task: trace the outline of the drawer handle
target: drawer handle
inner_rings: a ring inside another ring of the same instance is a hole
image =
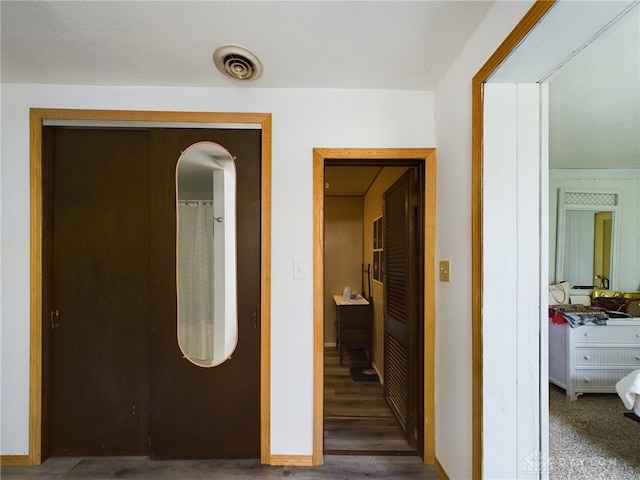
[[[589,383],[591,381],[589,377],[585,377],[584,380],[585,382]]]
[[[636,355],[635,358],[636,360],[640,360],[640,355]]]
[[[587,360],[591,360],[592,357],[589,355],[584,355],[584,359]]]
[[[587,332],[583,335],[586,337],[590,337],[592,336],[591,332]]]

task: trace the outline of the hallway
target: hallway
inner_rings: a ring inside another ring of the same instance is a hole
[[[402,430],[383,397],[383,388],[378,381],[355,382],[350,375],[350,366],[368,366],[368,360],[363,350],[345,352],[342,366],[339,362],[339,349],[332,347],[325,347],[324,400],[324,455],[402,455],[417,456],[416,448],[409,445],[403,434]]]

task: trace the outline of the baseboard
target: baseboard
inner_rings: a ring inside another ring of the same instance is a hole
[[[33,465],[29,455],[0,455],[0,466],[6,467],[11,466],[28,466]]]
[[[450,480],[450,479],[446,472],[440,463],[437,457],[435,458],[434,467],[442,480]]]
[[[312,455],[271,455],[268,464],[275,466],[314,466]]]

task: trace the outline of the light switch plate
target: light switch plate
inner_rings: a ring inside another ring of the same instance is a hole
[[[293,261],[293,278],[296,279],[304,279],[305,277],[305,265],[303,260],[297,259]]]
[[[448,260],[444,260],[439,262],[440,281],[450,282],[450,261]]]

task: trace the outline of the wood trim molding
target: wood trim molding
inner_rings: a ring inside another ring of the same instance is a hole
[[[313,409],[313,442],[312,465],[321,465],[323,461],[324,435],[324,319],[324,302],[323,298],[324,286],[324,165],[325,155],[331,153],[325,149],[313,148],[313,155],[313,281],[314,297],[313,301],[314,323],[313,330],[314,334]]]
[[[30,253],[30,311],[29,450],[28,456],[19,456],[21,465],[36,465],[41,463],[42,379],[42,198],[41,144],[43,121],[48,120],[70,120],[114,122],[123,121],[189,123],[259,124],[262,129],[261,245],[261,370],[260,374],[261,462],[268,464],[273,461],[270,450],[270,417],[271,345],[270,341],[271,323],[271,172],[272,126],[270,113],[235,113],[101,110],[51,109],[32,108],[30,112],[30,221],[31,232]],[[6,460],[2,457],[3,466]]]
[[[436,470],[441,479],[442,480],[450,480],[450,478],[437,458],[435,458],[434,467]]]
[[[272,179],[271,175],[272,169],[272,118],[270,113],[262,116],[262,146],[261,213],[261,335],[260,339],[261,351],[260,391],[261,399],[261,410],[260,414],[261,422],[261,462],[265,464],[271,464],[271,420],[270,416],[271,410],[271,217]]]
[[[424,434],[424,447],[423,458],[425,463],[434,465],[436,460],[435,451],[435,366],[436,359],[435,344],[436,323],[435,314],[436,264],[435,252],[436,232],[436,154],[434,149],[425,159],[424,212],[424,303],[423,311],[424,319]],[[434,228],[429,228],[430,224]]]
[[[23,466],[27,466],[32,465],[31,460],[29,455],[0,455],[0,466],[4,467]]]
[[[483,479],[483,444],[482,440],[483,428],[483,327],[482,309],[483,287],[482,279],[483,265],[483,240],[482,236],[483,220],[483,178],[484,100],[483,96],[484,84],[490,76],[515,49],[524,38],[553,6],[557,0],[537,0],[527,13],[472,79],[472,247],[472,380],[472,478]]]
[[[386,160],[390,162],[411,159],[425,161],[425,226],[435,226],[435,213],[436,157],[434,148],[313,148],[313,243],[314,255],[313,259],[314,315],[314,377],[313,450],[312,461],[315,466],[323,463],[324,351],[324,171],[325,160],[341,161],[360,160]],[[435,294],[435,228],[425,228],[424,249],[425,262],[424,299],[424,444],[423,457],[426,464],[434,465],[435,460],[435,305],[433,301]]]
[[[312,466],[316,465],[313,460],[313,456],[299,455],[272,455],[270,465],[277,466]]]
[[[42,408],[42,170],[41,166],[42,158],[42,118],[37,109],[31,109],[30,114],[30,343],[30,349],[29,356],[30,360],[29,401],[29,449],[28,453],[29,465],[41,464],[41,442],[42,434],[41,430]]]

